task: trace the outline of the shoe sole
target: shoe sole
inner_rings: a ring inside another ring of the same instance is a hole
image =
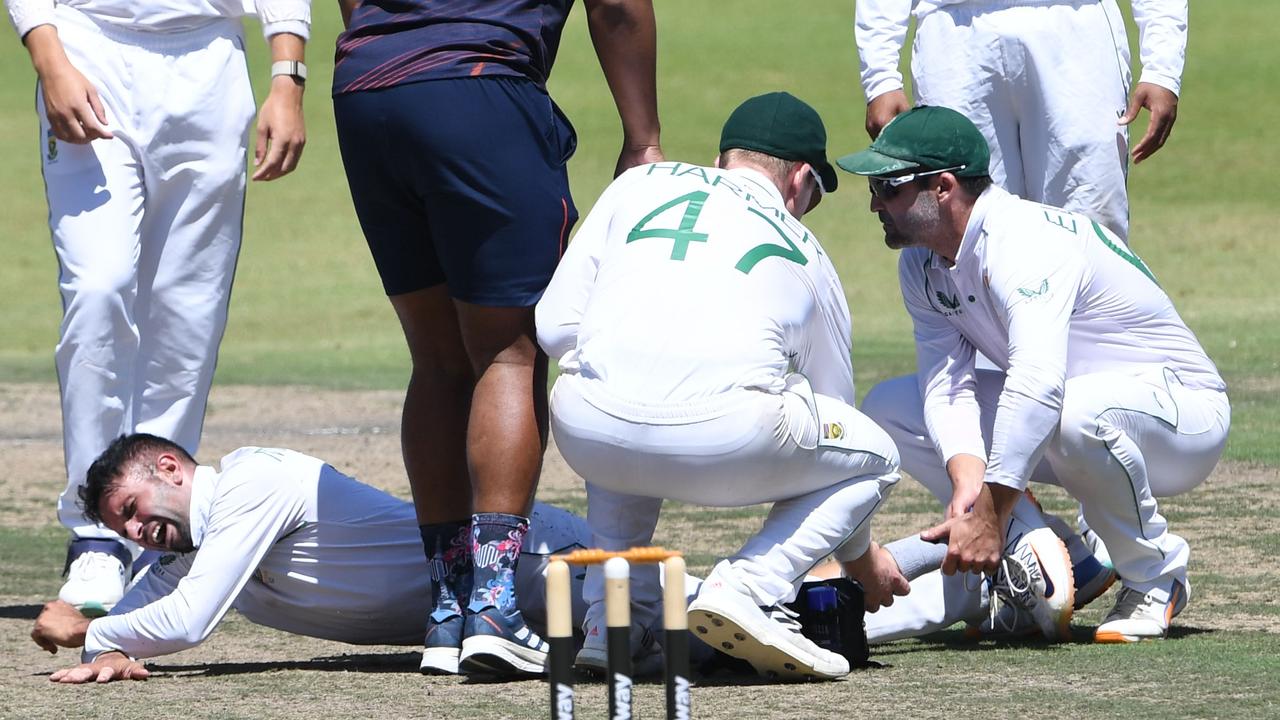
[[[74,605],[81,614],[90,619],[99,618],[108,615],[114,604],[103,604],[95,602],[87,602],[78,605]]]
[[[799,681],[810,681],[843,677],[849,672],[847,667],[840,671],[823,671],[816,668],[814,659],[800,657],[779,647],[765,643],[745,628],[745,623],[734,618],[722,609],[700,607],[696,601],[689,606],[688,617],[690,627],[703,642],[731,656],[748,662],[760,676],[773,679]]]
[[[1050,641],[1065,641],[1071,637],[1070,624],[1074,611],[1074,600],[1075,596],[1074,577],[1070,557],[1065,545],[1050,531],[1051,535],[1057,540],[1054,552],[1060,553],[1063,564],[1066,570],[1066,577],[1055,584],[1055,590],[1062,591],[1065,595],[1061,609],[1055,612],[1056,617],[1046,618],[1047,622],[1041,624],[1041,631]],[[1046,566],[1036,548],[1033,544],[1030,549],[1040,565],[1042,576]]]
[[[459,673],[459,648],[426,648],[424,650],[419,670],[423,675],[455,675]]]
[[[1098,644],[1127,644],[1136,643],[1149,640],[1160,640],[1164,639],[1164,634],[1148,636],[1132,635],[1123,633],[1116,631],[1107,631],[1103,632],[1095,632],[1094,642]]]
[[[597,677],[603,677],[607,672],[607,657],[603,653],[593,652],[584,647],[577,655],[574,662],[574,669],[585,674]]]
[[[484,635],[474,635],[464,640],[459,660],[459,670],[464,673],[511,675],[518,674],[538,675],[545,674],[548,654],[496,636]]]

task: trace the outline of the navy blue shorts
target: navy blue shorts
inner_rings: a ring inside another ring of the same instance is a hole
[[[451,298],[479,305],[509,307],[534,306],[548,284],[578,216],[570,194],[565,164],[577,145],[574,130],[545,92],[527,79],[501,76],[436,80],[334,96],[334,106],[340,149],[355,209],[388,296],[446,284]]]

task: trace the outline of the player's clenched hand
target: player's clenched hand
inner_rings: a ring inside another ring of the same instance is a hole
[[[910,109],[910,104],[903,90],[899,89],[879,95],[867,104],[865,129],[873,141],[878,136],[885,125],[899,114]]]
[[[1177,95],[1167,88],[1151,83],[1140,82],[1134,90],[1126,112],[1118,121],[1120,125],[1128,125],[1136,119],[1141,108],[1145,108],[1151,113],[1146,132],[1140,141],[1132,147],[1131,154],[1136,165],[1155,153],[1166,143],[1176,119],[1178,99]]]
[[[73,606],[61,600],[56,600],[46,604],[37,618],[31,634],[32,639],[42,648],[55,655],[59,646],[73,648],[82,646],[90,621]]]
[[[24,40],[31,54],[34,67],[37,73],[51,130],[58,139],[75,144],[86,144],[96,139],[108,139],[114,136],[106,127],[107,120],[105,110],[96,88],[67,58],[53,25],[41,25],[30,31]]]
[[[906,596],[910,591],[910,585],[891,554],[873,541],[867,552],[856,560],[843,563],[843,568],[846,575],[855,580],[862,586],[864,593],[864,604],[867,612],[874,612],[883,607],[892,606],[895,596]]]
[[[113,651],[99,655],[92,663],[86,663],[54,672],[50,677],[50,681],[68,684],[77,684],[90,682],[105,683],[117,680],[146,680],[150,673],[141,662],[131,659],[122,653]]]
[[[656,145],[624,145],[615,168],[614,178],[631,168],[645,164],[664,161],[664,155],[660,146]]]
[[[306,140],[302,101],[304,87],[289,76],[280,75],[272,78],[271,90],[258,114],[257,139],[254,154],[255,170],[251,178],[256,181],[270,181],[292,172],[298,165]]]

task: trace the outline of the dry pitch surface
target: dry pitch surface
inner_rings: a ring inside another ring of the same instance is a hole
[[[1030,644],[969,643],[953,631],[927,642],[909,641],[879,649],[877,657],[889,666],[828,684],[779,686],[718,680],[694,689],[695,716],[711,718],[770,717],[950,717],[962,708],[1017,714],[1018,707],[1044,718],[1104,714],[1120,700],[1170,694],[1158,689],[1163,679],[1182,674],[1195,684],[1196,654],[1178,652],[1244,630],[1244,653],[1276,651],[1280,625],[1275,598],[1280,578],[1272,552],[1280,499],[1280,471],[1225,463],[1202,489],[1165,505],[1176,530],[1194,543],[1193,576],[1209,578],[1178,622],[1177,639],[1157,649],[1095,648],[1083,643],[1111,600],[1110,594],[1076,616],[1078,644],[1064,648]],[[538,681],[495,683],[418,676],[416,648],[352,646],[291,636],[254,626],[232,613],[208,642],[192,651],[153,660],[151,681],[98,687],[60,687],[48,682],[47,674],[74,661],[74,654],[47,655],[28,640],[31,620],[60,584],[51,565],[46,578],[16,583],[8,572],[0,574],[0,718],[153,716],[166,717],[433,717],[535,718],[545,716],[546,686]],[[282,446],[313,454],[373,485],[408,496],[399,455],[400,392],[332,392],[301,388],[217,387],[213,393],[200,457],[206,463],[241,445]],[[56,545],[52,503],[63,482],[57,388],[44,385],[0,385],[0,532],[32,534]],[[705,572],[715,556],[730,552],[758,524],[762,509],[708,510],[673,505],[659,526],[657,542],[689,552],[691,571]],[[937,514],[931,499],[911,480],[904,480],[876,521],[875,535],[885,541],[928,526]],[[538,496],[581,512],[584,505],[582,483],[551,448]],[[1228,678],[1220,696],[1191,715],[1230,716],[1233,697],[1277,709],[1273,686],[1253,687],[1247,678]],[[581,685],[580,718],[605,715],[603,685]],[[640,687],[636,707],[642,717],[662,717],[660,685]],[[1046,488],[1039,496],[1050,507],[1064,512],[1071,506],[1061,492]],[[1150,656],[1150,669],[1134,653],[1131,673],[1122,654],[1132,651]],[[1231,644],[1209,643],[1202,652],[1233,652]],[[1017,683],[991,683],[992,675],[1017,676]],[[22,558],[5,557],[5,568],[22,563]],[[1271,537],[1261,548],[1253,539]]]

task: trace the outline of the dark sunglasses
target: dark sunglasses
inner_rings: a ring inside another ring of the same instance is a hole
[[[965,169],[966,165],[945,168],[891,177],[868,177],[870,192],[876,197],[883,201],[887,201],[897,196],[904,186],[919,178],[957,170]]]

